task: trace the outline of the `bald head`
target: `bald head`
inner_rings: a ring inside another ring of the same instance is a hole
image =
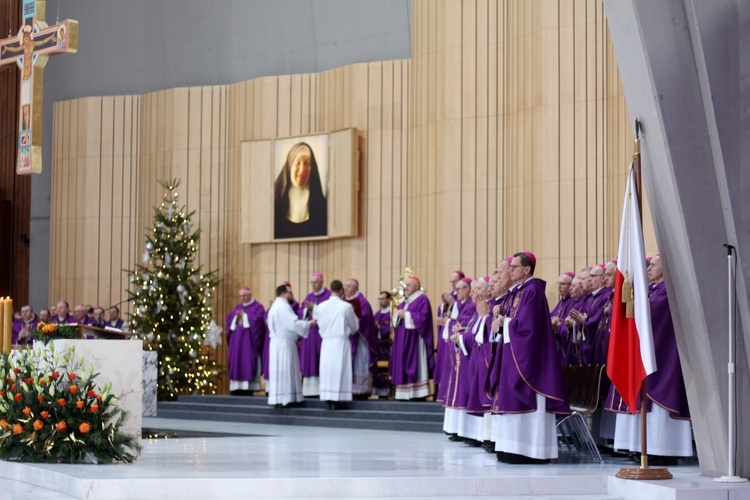
[[[310,283],[311,287],[314,292],[319,292],[323,287],[323,277],[317,274],[313,274],[310,279]]]
[[[655,283],[660,283],[663,279],[663,272],[660,255],[655,255],[652,259],[647,268],[648,281]]]
[[[616,272],[617,268],[614,262],[609,262],[605,267],[604,286],[611,289],[614,289],[616,280]]]
[[[572,279],[570,287],[570,294],[573,299],[577,299],[583,295],[584,293],[581,280],[578,276]]]
[[[561,297],[564,297],[570,294],[571,284],[574,279],[566,274],[562,274],[558,277],[557,282],[558,292]]]
[[[419,280],[415,278],[411,277],[405,280],[405,291],[407,296],[411,295],[420,289],[421,285]]]

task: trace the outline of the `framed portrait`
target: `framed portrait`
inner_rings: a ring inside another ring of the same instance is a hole
[[[324,237],[328,236],[328,214],[327,193],[329,145],[328,134],[320,134],[301,137],[278,139],[274,141],[274,181],[273,190],[274,208],[273,213],[274,221],[273,240]]]
[[[249,209],[241,212],[241,242],[246,243],[257,243],[317,240],[357,236],[359,207],[359,155],[357,145],[357,130],[352,128],[334,132],[268,140],[242,142],[241,147],[241,188],[249,204]]]

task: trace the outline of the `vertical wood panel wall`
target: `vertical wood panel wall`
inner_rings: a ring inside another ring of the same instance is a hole
[[[151,227],[153,209],[164,195],[157,179],[181,178],[180,196],[203,231],[198,260],[221,275],[217,311],[221,318],[235,302],[238,288],[248,283],[259,300],[268,305],[278,282],[290,280],[298,298],[307,294],[309,274],[320,270],[326,279],[356,277],[372,302],[380,290],[392,288],[404,265],[413,265],[433,299],[447,286],[448,273],[459,267],[472,276],[487,275],[506,254],[526,248],[538,254],[539,276],[551,282],[561,272],[615,257],[627,162],[631,154],[631,128],[600,0],[471,0],[438,2],[414,0],[412,60],[356,64],[320,73],[261,78],[232,85],[170,89],[141,96],[96,97],[56,103],[54,121],[50,302],[66,296],[70,301],[109,304],[124,299],[129,284],[123,271],[142,257],[144,231]],[[356,127],[360,156],[359,237],[302,243],[241,244],[240,213],[254,208],[242,188],[241,143]],[[652,229],[647,225],[647,251],[655,251]]]

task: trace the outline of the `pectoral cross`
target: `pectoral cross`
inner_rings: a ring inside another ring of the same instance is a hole
[[[16,170],[18,174],[41,173],[42,167],[41,148],[42,142],[43,71],[50,55],[62,53],[76,53],[78,46],[78,22],[74,20],[65,20],[49,27],[45,22],[45,0],[23,0],[22,9],[22,21],[18,34],[14,37],[0,40],[0,66],[14,62],[20,67],[20,111],[19,116]]]

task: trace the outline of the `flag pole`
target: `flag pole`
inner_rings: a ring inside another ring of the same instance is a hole
[[[665,467],[650,468],[648,464],[647,437],[647,418],[646,405],[647,401],[646,384],[644,379],[642,383],[640,392],[641,406],[640,412],[641,434],[640,438],[641,448],[641,463],[639,468],[622,468],[616,475],[616,477],[626,479],[648,480],[669,479],[673,477],[669,470]],[[640,216],[641,226],[643,221],[642,202],[642,186],[641,155],[640,132],[641,126],[640,122],[636,117],[635,124],[635,134],[633,160],[633,167],[635,178],[636,199],[638,204],[638,211]]]
[[[642,203],[642,183],[640,135],[640,122],[636,117],[635,124],[635,135],[633,161],[635,177],[636,196],[641,224],[643,220]],[[645,379],[642,384],[640,393],[641,403],[640,415],[641,431],[640,442],[641,440],[641,469],[648,469],[647,436],[647,429],[646,406],[647,397]]]

